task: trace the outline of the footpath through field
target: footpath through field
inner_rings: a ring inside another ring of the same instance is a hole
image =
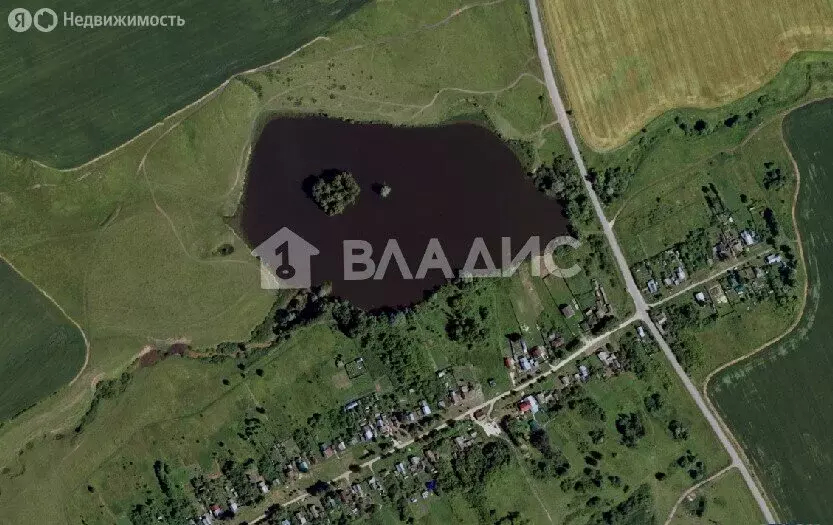
[[[649,316],[649,307],[635,281],[610,223],[606,218],[602,205],[591,184],[556,83],[542,27],[537,0],[528,0],[538,53],[551,102],[567,141],[594,209],[626,284],[627,289],[635,304],[637,318],[647,326],[668,360],[730,456],[733,464],[738,468],[768,523],[776,523],[775,518],[748,467],[700,393],[677,360],[664,338]]]

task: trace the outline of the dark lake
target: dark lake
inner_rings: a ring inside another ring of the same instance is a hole
[[[561,206],[537,191],[510,148],[489,130],[476,124],[458,123],[436,127],[414,128],[349,122],[321,117],[281,117],[267,123],[253,150],[240,218],[240,227],[251,248],[256,246],[286,226],[320,250],[320,254],[312,258],[312,283],[333,282],[333,293],[365,309],[402,306],[422,301],[426,292],[447,281],[441,270],[430,270],[424,280],[405,280],[393,261],[381,280],[346,281],[343,274],[342,240],[361,239],[373,245],[373,258],[377,265],[389,239],[396,239],[411,270],[415,274],[430,238],[438,238],[453,270],[463,266],[475,238],[482,237],[499,267],[501,237],[511,237],[514,254],[532,236],[539,236],[543,245],[568,230]],[[350,171],[362,188],[358,201],[341,215],[327,216],[306,194],[303,181],[329,170]],[[384,200],[374,190],[374,185],[385,182],[393,189]]]

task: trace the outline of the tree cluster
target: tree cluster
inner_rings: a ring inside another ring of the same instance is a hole
[[[358,198],[360,191],[360,187],[351,173],[343,171],[325,173],[315,179],[311,186],[310,196],[322,211],[331,216],[343,213],[347,207],[354,204]]]
[[[645,436],[645,429],[640,417],[637,413],[620,413],[616,419],[615,426],[620,435],[620,439],[623,444],[628,447],[635,447],[639,440]]]
[[[571,156],[565,155],[556,156],[551,165],[544,165],[540,167],[530,175],[538,190],[562,204],[565,216],[573,223],[587,224],[592,218],[591,211],[581,178],[574,160]]]

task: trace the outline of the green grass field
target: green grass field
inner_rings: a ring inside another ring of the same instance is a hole
[[[833,171],[833,160],[823,138],[833,116],[833,104],[827,101],[808,106],[790,114],[784,121],[785,136],[801,171],[801,191],[798,210],[799,225],[805,244],[805,255],[808,262],[810,292],[804,314],[798,327],[793,333],[751,361],[729,369],[715,378],[710,385],[711,394],[760,474],[767,492],[772,496],[781,519],[805,522],[825,522],[833,518],[833,512],[828,495],[832,486],[829,429],[833,421],[829,408],[832,394],[827,380],[833,368],[829,347],[830,337],[830,290],[826,268],[832,251],[828,233],[833,222],[828,199],[831,193],[830,175]]]
[[[405,2],[373,4],[336,23],[328,40],[321,40],[268,71],[233,82],[203,104],[173,118],[104,159],[72,172],[57,171],[12,155],[0,155],[0,171],[15,175],[0,180],[0,207],[4,229],[0,252],[81,324],[91,341],[90,365],[73,388],[0,430],[3,451],[17,450],[42,429],[72,425],[90,398],[90,380],[123,369],[145,345],[183,339],[197,346],[210,346],[226,340],[244,340],[269,309],[274,297],[260,289],[256,262],[228,225],[242,190],[250,144],[263,120],[274,112],[321,112],[371,120],[426,124],[485,114],[506,138],[524,139],[547,151],[561,138],[546,132],[552,118],[539,99],[543,92],[523,4],[514,2],[465,8],[455,0],[436,0],[418,5]],[[225,243],[234,246],[232,255],[217,255],[215,249]],[[407,63],[421,64],[421,68],[402,66]]]
[[[535,417],[536,423],[546,429],[553,447],[563,453],[570,464],[570,471],[561,478],[544,478],[534,475],[531,460],[537,456],[527,442],[514,449],[514,460],[510,468],[484,487],[483,503],[495,520],[517,513],[517,518],[532,523],[591,523],[594,512],[621,501],[643,483],[649,486],[654,523],[663,523],[680,494],[696,482],[675,461],[689,449],[706,462],[707,476],[727,466],[728,458],[661,354],[657,351],[646,358],[648,372],[641,378],[629,373],[605,379],[594,378],[580,391],[595,402],[607,416],[604,421],[576,410],[563,409],[555,415],[542,410]],[[645,436],[632,448],[621,444],[614,423],[619,413],[637,413],[645,425]],[[735,500],[723,500],[721,504],[725,511],[723,515],[715,504],[714,517],[734,513],[740,517],[749,515],[748,503],[753,500],[744,486],[733,484],[728,488],[736,491]],[[425,523],[436,523],[455,515],[461,523],[475,512],[466,500],[453,502],[453,510],[437,502]],[[592,450],[602,454],[596,467],[604,474],[600,489],[588,484],[584,489],[574,490],[573,484],[584,479],[582,471],[591,465],[585,459]],[[690,432],[687,440],[673,440],[666,428],[670,419],[684,420]],[[658,412],[647,413],[643,398],[655,392],[660,394],[664,405]],[[593,444],[587,434],[592,430],[603,430],[604,436],[600,442]],[[542,384],[530,389],[530,393],[547,388]],[[597,503],[587,504],[594,495],[600,499]],[[661,481],[656,478],[658,471],[666,475]],[[619,476],[616,484],[607,476]],[[727,493],[721,492],[718,497],[724,498]]]
[[[764,519],[754,499],[749,492],[740,474],[736,469],[732,469],[718,478],[703,485],[692,494],[693,500],[684,500],[676,512],[670,525],[688,525],[709,524],[714,525],[755,524],[764,523]],[[705,501],[705,509],[699,517],[695,512],[699,507],[701,498]]]
[[[791,176],[788,184],[777,191],[768,191],[763,186],[766,162],[771,162],[789,172],[790,161],[786,151],[780,143],[779,119],[774,119],[756,130],[754,135],[737,148],[713,148],[711,155],[676,169],[673,178],[660,171],[646,171],[636,175],[634,182],[639,181],[637,187],[630,189],[616,208],[616,228],[625,248],[629,261],[635,262],[655,256],[684,239],[689,231],[695,228],[713,229],[713,214],[708,205],[702,189],[713,184],[726,207],[731,212],[737,229],[749,228],[759,232],[765,229],[760,213],[765,208],[772,208],[783,223],[789,222],[791,211],[793,181]],[[741,194],[745,197],[746,203],[741,203]]]
[[[12,155],[0,154],[0,171],[14,175],[0,180],[0,208],[4,230],[0,251],[28,278],[48,292],[81,325],[91,341],[90,360],[80,379],[0,428],[0,464],[3,501],[17,493],[7,512],[23,522],[74,523],[79,512],[90,509],[85,481],[119,446],[136,439],[137,458],[164,440],[140,429],[167,419],[178,420],[198,413],[223,386],[213,373],[197,364],[169,364],[145,371],[147,382],[138,379],[119,403],[118,428],[103,426],[111,416],[101,408],[95,424],[75,440],[55,438],[76,426],[92,398],[90,383],[121,372],[147,344],[163,347],[172,340],[189,340],[197,348],[245,339],[271,308],[275,296],[260,289],[257,264],[226,222],[241,194],[250,143],[264,118],[276,111],[321,112],[371,120],[425,124],[485,114],[505,138],[525,139],[546,152],[558,149],[556,135],[545,133],[553,118],[538,97],[544,93],[522,2],[510,2],[465,8],[462,1],[438,0],[422,3],[377,3],[337,22],[328,40],[321,40],[269,71],[231,82],[222,92],[147,133],[112,155],[76,171],[61,172]],[[508,382],[497,352],[493,362],[481,350],[465,358],[487,367],[467,371],[482,381],[495,374],[497,389]],[[253,398],[274,396],[274,391],[252,387],[252,394],[235,391],[212,412],[223,415],[246,408]],[[330,380],[337,395],[353,396],[376,384],[343,384],[343,378],[310,374],[309,381]],[[24,496],[46,488],[64,495],[34,509],[29,503],[43,499]],[[219,430],[196,418],[191,424],[201,440]],[[126,503],[117,493],[112,499],[113,512],[122,512]],[[221,256],[214,250],[225,243],[234,246],[233,254]],[[192,455],[187,464],[211,462],[207,456]],[[102,509],[99,522],[114,522],[107,509]],[[110,487],[127,493],[131,487]],[[193,388],[195,398],[182,395]],[[49,470],[61,463],[60,473]],[[185,455],[187,443],[178,443]]]
[[[57,390],[76,375],[85,360],[86,346],[81,332],[53,303],[31,284],[27,282],[7,264],[0,260],[0,295],[3,299],[0,303],[0,332],[4,334],[0,347],[0,382],[4,387],[0,393],[0,421],[5,420]]]
[[[608,149],[620,146],[648,122],[669,109],[680,107],[710,107],[725,104],[754,90],[774,76],[794,53],[803,50],[829,50],[833,44],[830,28],[833,21],[833,10],[826,0],[794,0],[787,2],[772,0],[738,0],[731,3],[709,0],[681,6],[657,0],[585,2],[577,0],[544,0],[542,4],[555,61],[581,133],[593,148]]]
[[[60,25],[50,33],[37,32],[13,33],[5,25],[0,35],[0,107],[4,108],[5,122],[0,135],[0,148],[59,168],[80,164],[118,145],[219,86],[231,75],[276,60],[323,33],[364,4],[366,0],[294,0],[274,3],[249,1],[230,4],[151,1],[138,6],[129,2],[85,2],[65,11],[77,15],[177,15],[186,20],[183,27],[124,27],[92,28],[64,27],[62,10],[56,8]],[[23,1],[16,5],[35,11],[42,6],[36,1]],[[53,83],[60,78],[60,88]]]
[[[173,118],[108,157],[76,171],[61,172],[12,155],[0,155],[0,171],[14,175],[0,180],[0,208],[4,229],[0,252],[79,321],[91,340],[91,361],[78,381],[0,428],[0,507],[12,522],[73,523],[124,523],[126,510],[147,490],[154,491],[152,465],[159,456],[168,457],[182,479],[197,469],[218,469],[218,454],[228,451],[245,458],[253,446],[237,438],[241,420],[263,407],[268,420],[267,431],[283,437],[289,426],[305,422],[311,411],[342,403],[371,390],[388,388],[392,379],[378,372],[349,381],[333,363],[335,352],[354,357],[356,348],[329,328],[315,326],[241,370],[232,362],[218,364],[172,359],[138,372],[122,396],[103,402],[91,424],[77,437],[72,430],[89,405],[92,382],[124,370],[144,346],[184,339],[201,348],[245,338],[273,305],[274,296],[259,289],[257,266],[228,224],[241,192],[251,140],[268,116],[285,113],[322,113],[347,118],[424,126],[461,118],[485,118],[503,138],[528,141],[541,159],[563,149],[541,83],[524,1],[472,4],[450,0],[375,2],[334,23],[328,37],[273,67],[234,81],[203,104]],[[783,105],[830,90],[833,78],[816,57],[802,56],[792,62],[764,105],[746,99],[744,107],[761,107],[752,119],[694,140],[673,135],[673,114],[652,124],[651,131],[670,129],[668,143],[659,142],[640,162],[630,192],[678,171],[680,143],[689,145],[682,160],[695,163],[712,156],[715,148],[735,143]],[[495,294],[496,326],[490,327],[493,344],[467,350],[440,342],[435,332],[443,319],[436,311],[418,330],[426,344],[419,361],[438,369],[451,364],[479,382],[494,376],[498,391],[508,383],[500,358],[501,332],[544,319],[559,322],[550,294],[573,294],[571,288],[512,282],[511,294]],[[661,388],[669,395],[668,414],[684,416],[711,473],[725,464],[725,455],[663,361],[649,385],[629,380],[590,386],[591,393],[608,411],[637,410],[648,388]],[[661,422],[650,420],[640,449],[619,455],[614,465],[637,481],[650,482],[659,510],[668,509],[691,482],[681,470],[658,482],[653,473],[668,466],[686,446],[670,440]],[[52,143],[25,142],[52,155],[89,148],[85,140],[119,142],[115,134],[133,131],[101,127],[78,134],[71,125]],[[590,244],[576,256],[606,277],[605,287],[621,317],[631,308],[603,251]],[[493,497],[501,511],[517,510],[506,494],[527,480],[517,471]],[[557,430],[566,449],[587,429],[587,422],[569,419]],[[434,523],[468,516],[464,506],[437,504]],[[167,111],[124,97],[123,102],[152,122]],[[587,155],[595,164],[633,160],[627,148],[604,157]],[[582,305],[591,286],[587,274],[574,287]],[[522,506],[541,518],[548,509],[525,498]],[[322,2],[310,6],[310,13],[336,12]],[[61,118],[72,119],[77,101],[61,110]],[[713,124],[725,118],[724,109],[706,114]],[[220,257],[217,246],[232,244],[235,253]],[[199,95],[178,93],[184,103]],[[564,509],[585,502],[561,502]],[[570,449],[578,466],[583,458]],[[548,484],[540,491],[561,490]]]

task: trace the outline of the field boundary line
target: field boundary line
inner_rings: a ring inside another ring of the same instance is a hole
[[[89,362],[90,354],[90,343],[85,331],[79,323],[71,316],[63,308],[47,291],[21,272],[21,271],[4,256],[0,253],[0,259],[25,281],[34,287],[45,297],[57,307],[61,314],[73,324],[80,332],[84,341],[85,347],[85,357],[84,362],[74,378],[64,386],[71,386],[76,382],[85,370]]]
[[[746,456],[745,451],[727,425],[708,394],[709,383],[717,374],[728,368],[753,357],[792,334],[803,318],[807,303],[810,276],[797,217],[798,202],[801,186],[801,177],[800,170],[792,151],[784,136],[783,125],[785,116],[793,111],[819,101],[832,98],[828,96],[811,100],[779,114],[781,120],[780,139],[791,161],[796,178],[796,185],[793,196],[792,211],[792,221],[795,234],[799,258],[805,269],[805,275],[799,311],[792,323],[784,332],[745,354],[721,365],[710,372],[704,380],[701,387],[704,398],[714,413],[717,419],[731,440],[735,442],[739,450]],[[755,475],[756,483],[762,487],[762,481]],[[770,505],[778,517],[774,507],[771,500]],[[769,498],[766,492],[762,491],[765,497]],[[746,461],[751,464],[747,456]]]
[[[331,41],[330,37],[323,35],[319,35],[283,56],[268,63],[231,74],[227,79],[194,101],[166,116],[156,123],[141,131],[136,135],[115,147],[81,164],[68,168],[57,168],[35,159],[29,158],[32,163],[43,168],[54,170],[61,173],[71,173],[88,167],[112,155],[148,134],[157,128],[165,125],[167,121],[172,120],[191,109],[210,100],[219,94],[238,76],[258,73],[272,68],[276,65],[294,56],[308,47],[320,41]],[[431,30],[445,25],[458,16],[471,9],[496,5],[506,2],[506,0],[492,0],[490,1],[467,4],[456,9],[439,22],[425,24],[415,31]],[[358,44],[338,51],[347,52],[364,48],[367,44]],[[369,45],[373,46],[390,41],[394,41],[399,38],[394,38],[370,43]]]
[[[140,139],[160,126],[164,126],[169,121],[176,118],[191,109],[203,104],[222,92],[235,78],[241,75],[247,75],[257,73],[269,69],[287,59],[292,57],[306,48],[320,41],[329,41],[330,37],[322,36],[317,36],[289,53],[269,63],[232,74],[229,78],[194,101],[170,114],[164,117],[158,122],[147,128],[123,143],[79,165],[69,168],[56,168],[35,159],[29,159],[35,164],[41,167],[54,170],[63,173],[69,173],[86,168],[101,160],[106,158]]]
[[[695,491],[702,486],[715,480],[723,476],[730,470],[736,468],[735,464],[730,464],[711,476],[697,483],[686,490],[683,493],[672,508],[664,524],[665,525],[670,525],[679,506],[687,496]]]

